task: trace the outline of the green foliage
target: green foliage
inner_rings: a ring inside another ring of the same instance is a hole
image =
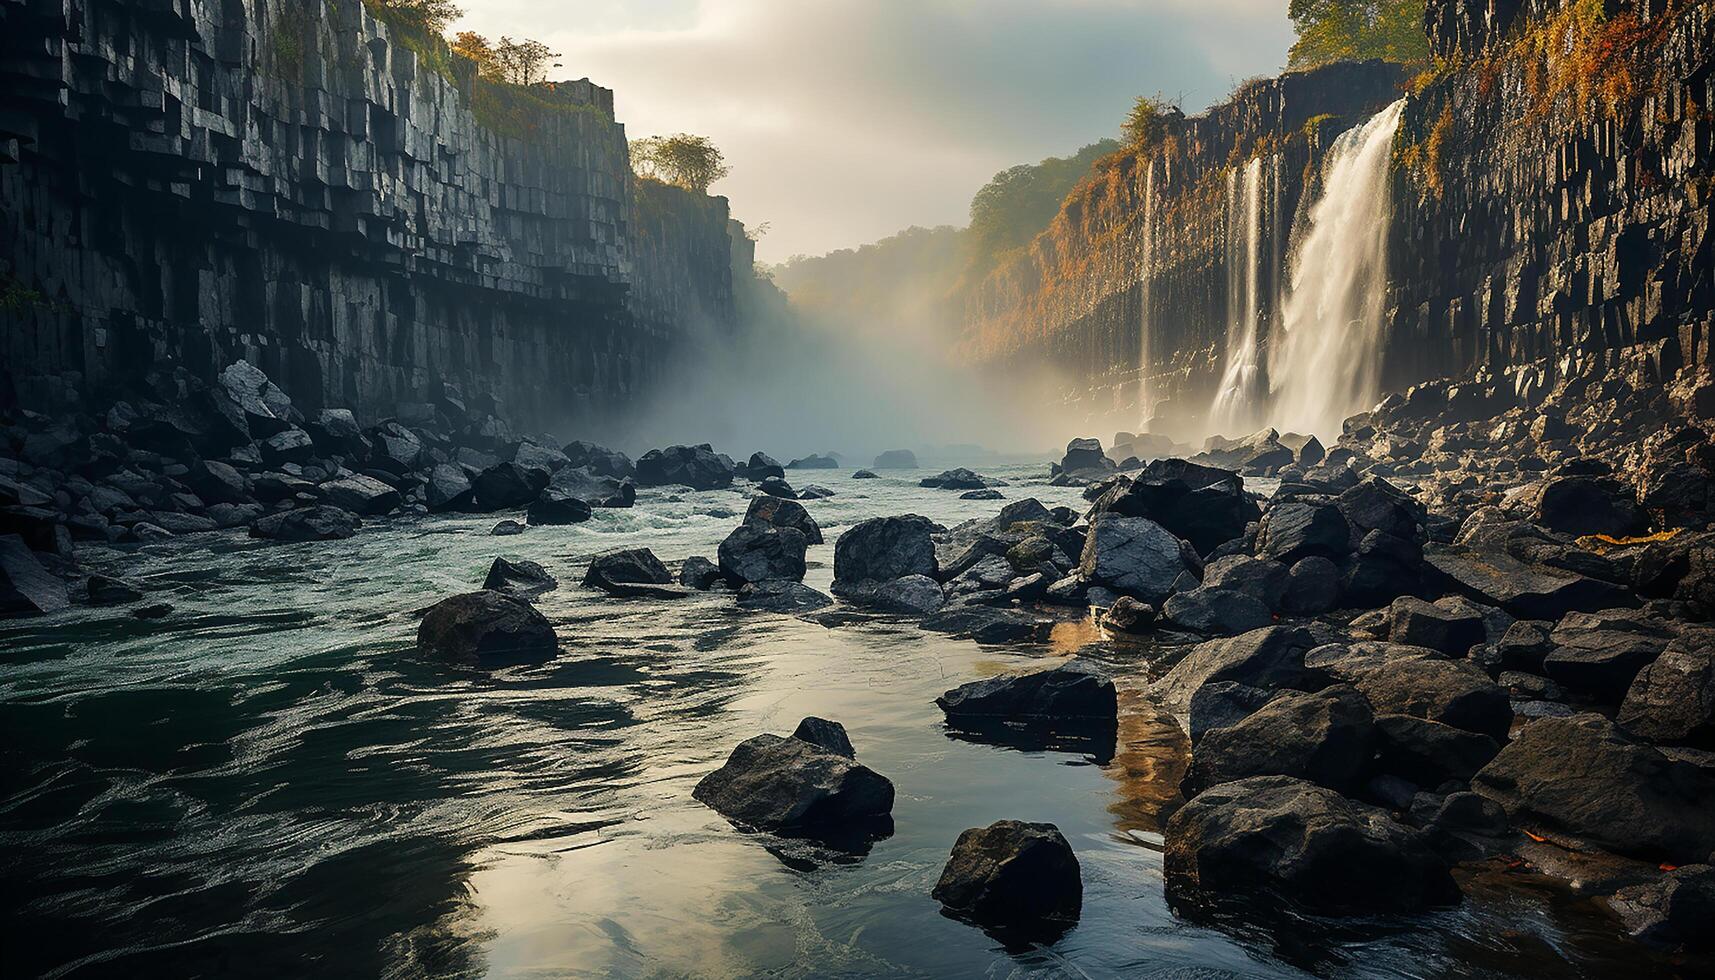
[[[630,153],[633,170],[641,177],[658,180],[699,193],[706,193],[712,184],[730,173],[723,154],[708,137],[681,133],[668,136],[647,137],[630,141]]]
[[[1024,246],[1053,219],[1066,195],[1090,169],[1094,161],[1119,148],[1114,140],[1104,140],[1084,147],[1070,157],[1050,157],[1034,165],[1019,165],[1000,172],[973,197],[970,207],[970,231],[973,260],[985,269],[992,266],[1000,255]]]
[[[1289,68],[1307,69],[1342,60],[1382,59],[1410,64],[1427,63],[1430,54],[1424,26],[1425,0],[1290,0],[1288,11],[1298,37],[1289,52]]]
[[[1152,96],[1139,95],[1121,126],[1122,136],[1128,146],[1146,151],[1158,143],[1165,130],[1165,119],[1168,114],[1179,112],[1178,102],[1159,92]]]
[[[363,0],[373,14],[397,29],[420,35],[441,36],[448,25],[463,13],[453,0]]]
[[[0,314],[21,315],[33,309],[52,309],[53,306],[40,291],[27,286],[16,277],[6,273],[0,273]]]

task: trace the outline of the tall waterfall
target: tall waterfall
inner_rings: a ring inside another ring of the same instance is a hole
[[[1156,399],[1152,397],[1150,380],[1151,360],[1151,288],[1154,245],[1154,162],[1151,158],[1146,165],[1139,263],[1139,361],[1137,406],[1139,414],[1138,431],[1148,431],[1148,424],[1153,416]]]
[[[1261,292],[1263,176],[1264,157],[1253,157],[1240,173],[1236,170],[1229,173],[1227,262],[1228,286],[1228,317],[1224,375],[1211,408],[1211,419],[1218,433],[1247,433],[1254,428],[1258,413],[1259,321],[1262,313]]]
[[[1309,212],[1309,226],[1291,262],[1290,289],[1282,310],[1280,328],[1272,337],[1268,364],[1272,398],[1271,421],[1278,429],[1337,436],[1344,418],[1371,406],[1377,398],[1387,268],[1386,253],[1392,143],[1404,104],[1402,99],[1338,138],[1324,160],[1321,195]]]

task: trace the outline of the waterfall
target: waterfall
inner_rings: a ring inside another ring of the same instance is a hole
[[[1242,181],[1237,170],[1229,172],[1227,265],[1228,283],[1228,318],[1224,373],[1210,412],[1215,431],[1225,434],[1246,434],[1256,427],[1259,356],[1260,283],[1262,252],[1263,157],[1253,157],[1243,169]]]
[[[1288,294],[1282,308],[1279,327],[1271,339],[1269,363],[1272,425],[1280,429],[1337,437],[1345,418],[1372,405],[1378,396],[1382,319],[1387,281],[1386,253],[1392,143],[1404,103],[1402,99],[1336,139],[1324,162],[1321,195],[1309,211],[1309,226],[1291,261]]]
[[[1139,432],[1147,432],[1149,422],[1153,416],[1154,404],[1150,387],[1151,323],[1151,266],[1154,248],[1153,218],[1154,210],[1154,164],[1152,158],[1146,165],[1139,264],[1139,360],[1138,389]]]

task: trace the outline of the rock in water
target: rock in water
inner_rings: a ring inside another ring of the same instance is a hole
[[[1180,787],[1189,798],[1212,786],[1254,776],[1282,775],[1302,779],[1345,793],[1358,787],[1366,776],[1373,752],[1374,726],[1370,706],[1356,690],[1346,685],[1335,685],[1316,693],[1284,692],[1230,726],[1205,731],[1195,747],[1190,767]]]
[[[812,716],[802,719],[792,736],[849,759],[855,759],[855,751],[843,726],[836,722]]]
[[[746,609],[787,614],[800,614],[823,608],[834,603],[832,598],[800,582],[786,579],[769,579],[744,585],[739,591],[738,604]]]
[[[69,594],[64,581],[46,570],[17,534],[0,535],[0,618],[55,612],[69,607]]]
[[[482,585],[482,589],[500,592],[519,598],[529,598],[557,588],[557,580],[538,563],[525,560],[512,560],[502,557],[496,557]]]
[[[590,503],[581,498],[556,489],[550,486],[542,491],[538,497],[530,503],[526,511],[526,519],[530,525],[566,525],[584,522],[590,519],[593,513]]]
[[[528,470],[511,461],[496,464],[481,472],[473,482],[475,504],[483,510],[496,510],[526,507],[548,484],[548,474],[541,470]]]
[[[739,744],[722,767],[701,779],[692,796],[734,822],[748,828],[791,833],[833,832],[879,823],[890,816],[895,790],[890,781],[852,759],[804,739],[762,734]]]
[[[1103,514],[1098,517],[1088,533],[1079,568],[1081,576],[1086,580],[1159,607],[1174,590],[1174,584],[1182,574],[1198,575],[1202,569],[1200,561],[1190,546],[1156,523],[1146,519]]]
[[[1101,473],[1114,468],[1114,463],[1103,451],[1100,441],[1095,438],[1078,438],[1070,441],[1059,465],[1062,472],[1077,474],[1088,472]]]
[[[1167,823],[1164,870],[1169,900],[1178,910],[1203,911],[1229,900],[1274,896],[1321,913],[1366,915],[1381,911],[1411,911],[1458,901],[1459,893],[1446,864],[1422,834],[1394,821],[1386,811],[1347,799],[1331,789],[1287,776],[1258,776],[1217,785],[1200,794],[1175,813]]]
[[[839,467],[839,462],[832,455],[818,454],[813,454],[803,458],[794,459],[786,464],[786,469],[833,469]]]
[[[983,489],[988,486],[988,479],[966,468],[956,468],[921,480],[919,486],[926,488],[936,488],[950,490],[974,490]]]
[[[114,605],[134,602],[143,598],[143,592],[125,581],[99,574],[90,574],[86,586],[90,602],[94,605]]]
[[[984,926],[1006,930],[1066,926],[1080,918],[1082,898],[1081,868],[1068,842],[1053,824],[1001,820],[983,828],[972,828],[961,833],[931,895],[949,911]]]
[[[744,523],[796,529],[804,535],[808,544],[817,545],[824,543],[823,533],[818,525],[803,506],[795,501],[774,496],[759,496],[752,499],[745,514]]]
[[[667,569],[648,548],[612,549],[597,555],[593,560],[582,583],[619,596],[648,595],[650,590],[637,591],[630,586],[670,586],[673,580]]]
[[[427,654],[456,662],[474,663],[541,660],[553,657],[557,651],[557,640],[551,624],[526,601],[495,591],[485,590],[449,597],[437,603],[427,611],[418,631],[418,648]]]
[[[687,486],[694,490],[712,490],[731,486],[734,476],[734,468],[711,449],[709,443],[695,446],[675,446],[650,451],[636,461],[636,480],[641,487],[678,485]]]
[[[1588,712],[1565,718],[1544,718],[1528,723],[1472,781],[1473,790],[1498,802],[1515,822],[1534,822],[1584,838],[1622,854],[1677,863],[1705,862],[1715,850],[1715,775],[1688,763],[1672,760],[1653,747],[1633,741],[1608,719]]]
[[[1038,724],[1077,724],[1112,727],[1117,723],[1117,694],[1112,682],[1104,673],[1075,662],[1031,673],[994,677],[965,684],[946,692],[936,699],[936,704],[952,719],[999,719]]]
[[[729,583],[735,586],[772,580],[800,581],[805,575],[807,542],[804,535],[794,528],[747,522],[738,526],[719,546],[718,557],[720,570]]]
[[[1656,882],[1621,888],[1608,903],[1620,916],[1633,937],[1654,945],[1700,952],[1715,950],[1715,933],[1708,928],[1715,919],[1715,869],[1705,863],[1674,868]]]
[[[918,469],[918,462],[913,452],[905,449],[895,449],[886,451],[877,456],[872,463],[872,469]]]
[[[298,509],[266,515],[250,524],[250,537],[290,542],[338,540],[353,537],[360,523],[356,515],[336,507],[324,505],[305,509]]]
[[[509,536],[525,533],[526,525],[509,519],[498,522],[489,532],[493,536]]]
[[[878,479],[878,475],[870,470],[864,469],[860,469],[853,472],[851,476],[852,479]]]
[[[381,481],[361,474],[354,475],[322,484],[318,490],[324,502],[362,516],[382,516],[398,508],[402,502],[402,497],[396,489]]]
[[[460,466],[441,462],[430,469],[425,486],[425,500],[431,511],[437,512],[467,510],[474,504],[474,488],[464,470]]]
[[[692,556],[682,562],[678,581],[681,585],[701,591],[706,591],[722,578],[718,566],[703,556]]]
[[[910,575],[924,575],[936,579],[939,570],[932,533],[934,525],[926,518],[913,515],[869,519],[852,526],[835,541],[835,594],[841,594],[841,583],[884,582]]]

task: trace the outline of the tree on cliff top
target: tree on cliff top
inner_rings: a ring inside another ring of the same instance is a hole
[[[1425,0],[1289,0],[1289,14],[1298,37],[1289,52],[1289,68],[1307,69],[1342,60],[1360,60],[1376,58],[1405,63],[1427,62],[1429,53],[1424,24]]]
[[[414,32],[437,37],[443,33],[447,25],[460,16],[462,11],[453,0],[363,0],[373,14],[390,23]]]
[[[974,256],[983,272],[991,268],[999,256],[1010,250],[1023,247],[1053,219],[1065,197],[1097,159],[1118,149],[1113,140],[1103,140],[1084,147],[1071,156],[1046,158],[1034,165],[1018,165],[999,172],[973,196],[969,209],[971,243]]]
[[[475,32],[465,31],[457,34],[451,44],[453,53],[468,59],[474,63],[480,76],[489,80],[527,86],[533,85],[546,81],[548,67],[559,67],[559,62],[552,60],[560,56],[544,43],[529,39],[518,41],[504,35],[497,43],[492,43],[484,36]]]
[[[731,173],[723,154],[708,137],[682,133],[669,136],[640,138],[630,142],[630,152],[633,169],[640,176],[659,180],[699,193],[706,193],[712,183]]]

